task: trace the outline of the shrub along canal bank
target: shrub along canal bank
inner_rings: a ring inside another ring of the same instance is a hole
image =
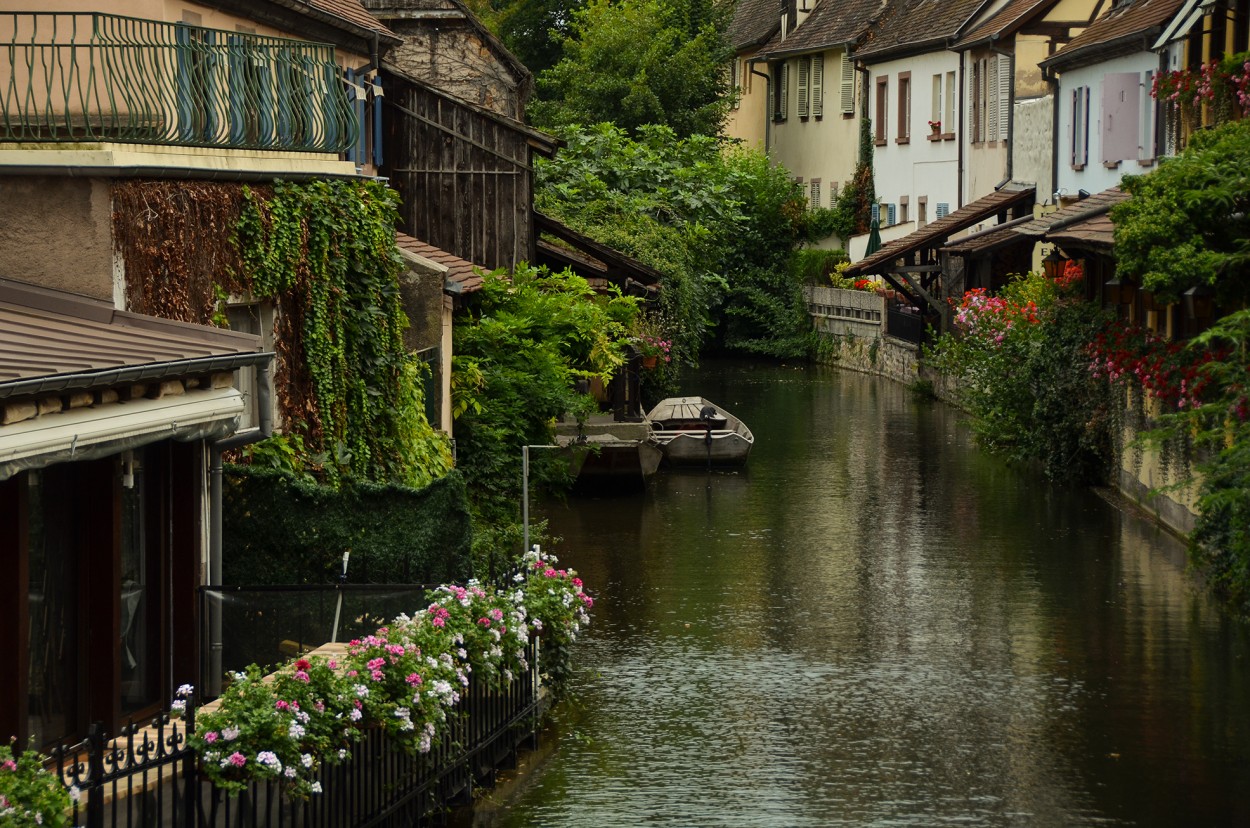
[[[680,390],[704,395],[744,418],[758,437],[749,467],[739,473],[668,473],[642,495],[545,504],[561,560],[596,586],[595,621],[581,642],[571,704],[558,706],[559,746],[503,806],[482,811],[477,826],[810,826],[960,822],[975,824],[1245,824],[1250,812],[1240,792],[1250,783],[1244,745],[1250,742],[1250,636],[1185,573],[1183,544],[1154,524],[1113,508],[1086,489],[1056,485],[980,451],[957,411],[944,403],[919,401],[903,385],[821,367],[770,367],[724,363],[707,366]]]

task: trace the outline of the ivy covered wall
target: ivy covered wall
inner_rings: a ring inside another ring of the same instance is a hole
[[[404,333],[409,323],[402,309],[398,278],[403,265],[395,246],[398,196],[382,184],[368,180],[327,181],[254,187],[233,183],[135,180],[113,186],[113,233],[125,267],[128,309],[201,324],[224,323],[224,299],[231,296],[270,301],[275,307],[276,393],[288,450],[295,464],[334,486],[345,476],[362,481],[420,487],[449,472],[452,462],[448,440],[429,425],[423,410],[423,365],[405,348]]]

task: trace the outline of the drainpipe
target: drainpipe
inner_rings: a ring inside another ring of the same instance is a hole
[[[1007,59],[1012,80],[1009,90],[1009,95],[1007,103],[1008,109],[1007,146],[1006,178],[1009,182],[1013,177],[1014,135],[1014,103],[1015,99],[1014,82],[1014,71],[1015,67],[1014,54],[1006,52],[994,46],[993,42],[997,40],[998,36],[994,34],[991,39],[990,51],[1002,58]]]
[[[770,151],[770,145],[771,125],[773,114],[770,110],[772,109],[772,82],[770,74],[758,71],[755,67],[760,61],[754,58],[748,61],[750,74],[764,78],[766,84],[765,95],[765,155],[768,156]]]
[[[965,140],[970,140],[971,136],[967,133],[966,92],[968,85],[966,75],[965,58],[966,52],[962,51],[959,54],[958,92],[959,104],[959,124],[960,128],[957,133],[960,137],[957,142],[957,207],[963,207],[964,178],[965,174],[965,155],[964,150]]]
[[[257,366],[257,402],[259,418],[258,426],[244,430],[210,444],[210,509],[208,579],[210,585],[221,585],[222,576],[222,452],[269,438],[273,431],[272,403],[273,393],[271,362]],[[208,695],[220,696],[222,675],[222,615],[221,598],[208,602],[209,652],[209,675],[203,679]]]

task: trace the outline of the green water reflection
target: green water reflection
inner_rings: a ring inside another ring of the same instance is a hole
[[[577,567],[596,596],[595,623],[582,646],[576,705],[561,710],[559,746],[502,808],[481,810],[477,824],[507,826],[744,826],[1089,824],[1250,825],[1250,696],[1246,626],[1223,616],[1184,575],[1182,547],[1172,537],[1082,491],[1062,490],[980,454],[947,406],[915,403],[904,388],[875,379],[825,370],[720,364],[692,381],[685,393],[701,393],[744,417],[758,438],[749,469],[737,474],[668,473],[640,496],[546,505],[563,563]]]

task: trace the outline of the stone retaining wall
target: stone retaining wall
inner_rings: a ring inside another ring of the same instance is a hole
[[[813,324],[822,341],[817,361],[845,369],[884,377],[910,386],[925,381],[937,399],[958,405],[955,382],[943,373],[922,363],[917,345],[883,335],[884,299],[868,292],[809,286],[806,295]],[[1164,527],[1183,536],[1192,531],[1196,517],[1197,481],[1184,489],[1160,493],[1154,490],[1174,483],[1186,470],[1166,468],[1158,450],[1125,448],[1112,485],[1125,496],[1153,515]],[[1127,425],[1121,438],[1128,447],[1137,432]],[[1136,418],[1131,409],[1126,419],[1131,422]]]

